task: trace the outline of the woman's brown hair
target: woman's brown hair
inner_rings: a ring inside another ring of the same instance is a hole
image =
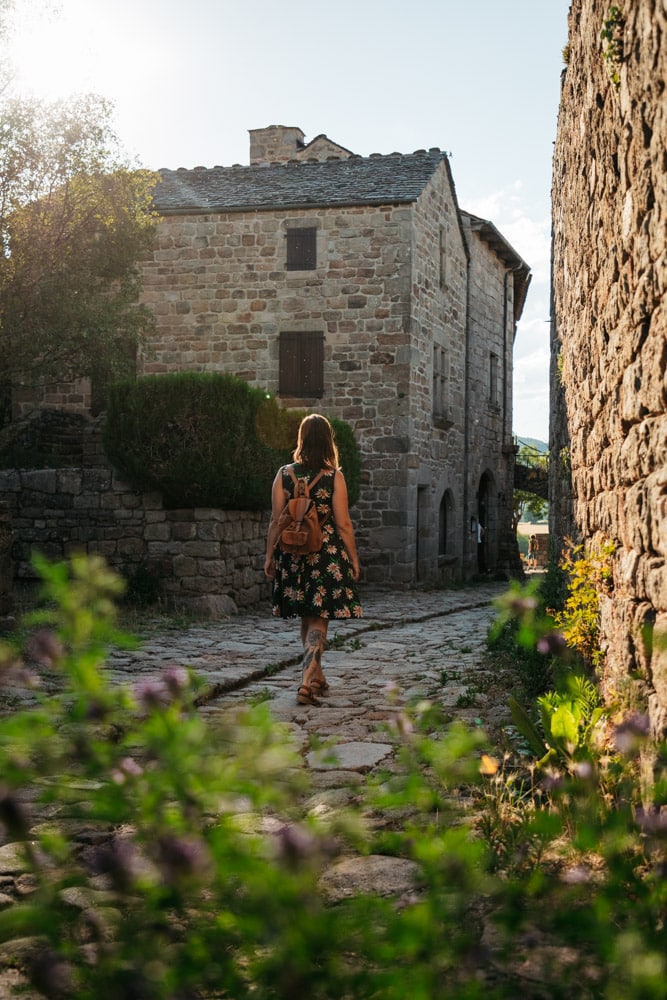
[[[315,471],[325,467],[336,469],[339,467],[339,456],[334,436],[333,428],[327,418],[318,414],[310,414],[303,419],[299,427],[297,445],[293,455],[294,461],[305,466],[311,471]]]

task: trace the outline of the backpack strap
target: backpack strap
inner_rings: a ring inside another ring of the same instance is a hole
[[[320,479],[326,473],[327,469],[321,469],[319,472],[306,487],[306,495],[311,499],[311,491],[316,484]],[[284,466],[283,468],[287,470],[294,483],[295,489],[293,496],[296,496],[297,479],[292,466]],[[329,517],[329,512],[322,520],[318,513],[318,520],[321,526],[325,524]],[[313,498],[313,506],[315,502]]]
[[[292,466],[287,465],[283,467],[283,470],[287,470],[295,486],[297,483],[297,479]]]
[[[322,469],[320,471],[307,486],[308,494],[319,480],[325,473],[326,470]],[[297,485],[297,478],[291,465],[287,465],[282,468],[286,469],[290,476],[295,486]]]
[[[322,469],[312,481],[308,485],[308,489],[310,493],[310,491],[324,474],[326,470]]]

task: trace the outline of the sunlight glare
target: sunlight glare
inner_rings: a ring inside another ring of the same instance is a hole
[[[105,9],[84,0],[66,0],[57,10],[38,13],[26,8],[19,16],[10,48],[15,72],[15,89],[22,94],[48,100],[55,100],[90,91],[100,92],[100,88],[109,74],[118,72],[120,47],[116,25],[103,15]]]

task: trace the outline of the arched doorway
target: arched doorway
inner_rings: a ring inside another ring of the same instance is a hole
[[[443,494],[440,504],[439,509],[438,542],[438,557],[452,556],[453,552],[454,514],[454,500],[452,491],[448,488]]]

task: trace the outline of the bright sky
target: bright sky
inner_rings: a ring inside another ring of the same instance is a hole
[[[14,47],[20,89],[49,99],[89,90],[110,98],[116,109],[116,130],[128,153],[147,168],[248,164],[248,130],[274,124],[299,126],[309,141],[320,133],[361,155],[437,147],[449,151],[460,207],[491,220],[532,269],[533,277],[515,346],[514,430],[521,437],[548,438],[549,281],[551,162],[570,0],[345,0],[33,0],[31,13],[22,16]]]

